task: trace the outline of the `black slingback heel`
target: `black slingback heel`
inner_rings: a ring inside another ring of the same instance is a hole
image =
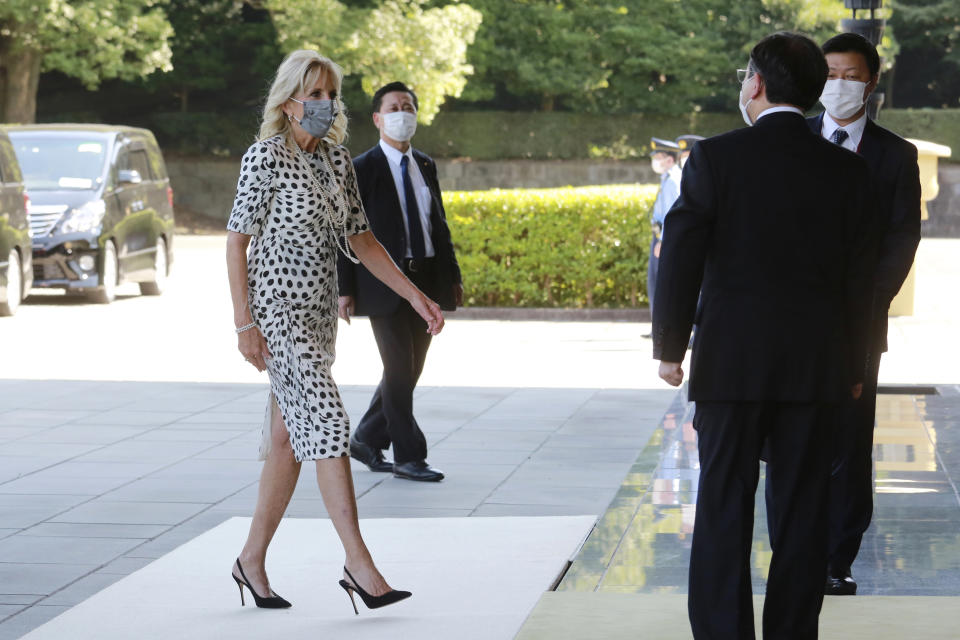
[[[380,596],[374,596],[367,593],[358,583],[353,577],[348,570],[344,566],[344,571],[351,582],[344,580],[339,580],[339,584],[348,594],[356,614],[360,615],[353,596],[354,592],[359,595],[368,609],[374,609],[383,607],[400,601],[410,597],[412,593],[408,591],[392,590]]]
[[[243,587],[246,586],[250,591],[258,608],[288,608],[292,606],[288,601],[271,591],[272,595],[268,597],[262,597],[257,594],[250,584],[242,568],[238,557],[236,563],[242,577],[242,579],[231,573],[232,577],[239,587],[242,606],[245,606]]]

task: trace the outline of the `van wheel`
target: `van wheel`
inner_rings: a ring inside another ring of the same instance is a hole
[[[139,284],[141,295],[154,296],[162,294],[166,285],[168,272],[167,249],[165,241],[162,236],[157,239],[154,273],[154,280],[149,282],[143,282]]]
[[[116,250],[112,241],[107,241],[104,246],[103,253],[103,266],[100,275],[101,284],[99,288],[89,294],[90,301],[99,304],[109,304],[115,299],[119,268]]]
[[[18,252],[15,249],[10,252],[7,269],[7,298],[6,302],[0,304],[0,316],[13,316],[16,312],[22,300],[22,270]]]

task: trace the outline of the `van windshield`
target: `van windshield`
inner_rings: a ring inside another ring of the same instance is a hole
[[[9,132],[23,175],[27,190],[96,190],[102,185],[109,137],[96,134]]]

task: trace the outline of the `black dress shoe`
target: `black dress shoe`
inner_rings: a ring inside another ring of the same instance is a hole
[[[366,465],[371,471],[378,472],[391,472],[395,469],[392,462],[385,459],[383,455],[382,450],[374,448],[360,441],[355,438],[351,437],[350,442],[350,453],[351,457]]]
[[[825,595],[855,595],[857,590],[857,583],[852,577],[849,568],[829,568],[825,588]]]
[[[393,465],[393,472],[395,477],[417,481],[430,482],[437,482],[443,480],[444,474],[439,470],[432,468],[423,460]]]

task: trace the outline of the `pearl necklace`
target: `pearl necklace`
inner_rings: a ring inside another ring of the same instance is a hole
[[[305,156],[299,145],[296,146],[299,161],[305,166],[314,192],[322,203],[324,217],[334,236],[335,242],[339,250],[352,262],[357,264],[361,261],[351,252],[347,236],[347,221],[349,210],[345,196],[345,190],[340,183],[327,154],[325,146],[321,140],[318,146],[322,161],[331,178],[334,202],[332,206],[322,185],[314,172],[313,167]]]

